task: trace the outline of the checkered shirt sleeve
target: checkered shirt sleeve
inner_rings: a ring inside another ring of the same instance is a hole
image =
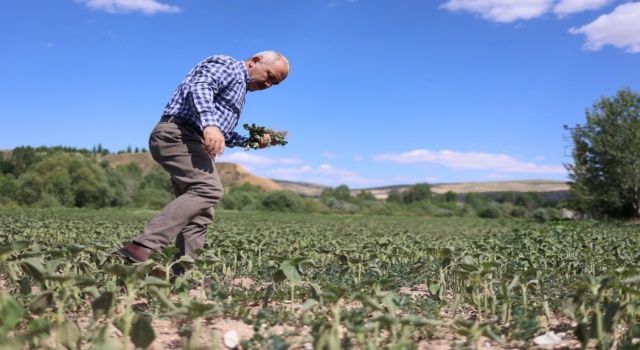
[[[164,115],[173,115],[187,120],[202,130],[209,126],[217,126],[224,135],[226,145],[230,147],[239,146],[244,146],[248,138],[241,135],[234,131],[238,123],[244,104],[248,76],[244,63],[227,56],[211,56],[196,65],[188,74],[176,90],[172,98],[165,108]]]

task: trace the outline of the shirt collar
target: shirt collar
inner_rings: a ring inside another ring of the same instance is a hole
[[[246,65],[244,61],[240,61],[241,67],[241,72],[243,73],[244,77],[244,81],[247,83],[251,82],[250,81],[249,75],[248,72]]]

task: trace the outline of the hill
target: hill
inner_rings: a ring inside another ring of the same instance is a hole
[[[569,187],[567,183],[559,181],[547,180],[525,180],[521,181],[479,182],[455,183],[441,183],[431,184],[433,192],[441,194],[450,191],[463,196],[467,193],[476,193],[491,194],[503,192],[538,192],[545,200],[557,200],[565,198],[568,196]],[[284,189],[292,190],[297,193],[315,197],[320,196],[322,191],[326,186],[301,182],[296,182],[277,180],[273,180]],[[403,191],[413,185],[395,185],[389,186],[370,188],[354,189],[350,192],[354,195],[362,191],[366,191],[371,192],[377,199],[386,199],[389,193],[393,191]]]
[[[474,182],[458,183],[440,183],[432,184],[432,192],[437,193],[444,193],[451,191],[463,197],[466,193],[479,193],[490,194],[504,192],[537,192],[546,200],[556,200],[568,197],[569,186],[566,182],[547,180],[524,180],[522,181]],[[216,167],[220,173],[222,182],[225,187],[247,183],[257,186],[266,191],[289,190],[301,195],[313,197],[318,197],[326,186],[310,183],[280,180],[275,180],[255,176],[238,164],[225,162],[216,162]],[[150,171],[156,164],[149,153],[122,153],[120,154],[110,154],[98,157],[108,161],[112,166],[135,163],[145,172]],[[376,198],[385,199],[391,191],[402,191],[411,186],[410,184],[370,188],[354,189],[350,192],[354,195],[365,190],[371,192]],[[11,150],[2,150],[2,156],[7,159],[11,154]]]
[[[220,174],[222,183],[226,187],[248,183],[259,187],[265,191],[275,191],[283,188],[272,180],[256,176],[251,173],[238,164],[225,162],[216,162],[216,167]],[[133,163],[137,164],[145,172],[150,171],[153,167],[157,165],[149,153],[125,153],[121,154],[110,154],[102,157],[109,161],[111,165],[115,166]]]
[[[442,194],[450,191],[456,193],[459,197],[463,197],[466,193],[480,193],[490,195],[505,192],[514,192],[518,193],[531,192],[537,192],[543,199],[555,201],[567,198],[569,195],[569,186],[566,182],[550,180],[522,180],[520,181],[473,182],[459,183],[440,183],[432,184],[432,192]],[[386,198],[391,191],[403,191],[411,185],[398,185],[396,186],[391,186],[367,189],[377,198],[382,199]]]

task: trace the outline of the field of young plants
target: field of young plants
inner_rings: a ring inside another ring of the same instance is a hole
[[[128,265],[111,253],[125,241],[133,237],[154,213],[125,210],[44,210],[0,209],[0,349],[31,348],[105,349],[164,348],[207,349],[241,348],[246,349],[367,349],[530,348],[547,344],[547,348],[639,348],[640,332],[640,238],[638,225],[588,222],[556,222],[540,223],[511,220],[454,219],[219,212],[198,260],[185,258],[178,262],[189,270],[184,276],[175,278],[165,272],[171,270],[174,249],[168,249],[146,264]]]

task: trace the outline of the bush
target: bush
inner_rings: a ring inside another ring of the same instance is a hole
[[[542,208],[538,208],[533,211],[532,216],[533,219],[539,222],[545,222],[550,219],[546,210]]]
[[[561,209],[553,208],[546,208],[547,216],[549,220],[558,220],[563,218],[563,214]]]
[[[309,213],[325,213],[329,211],[329,208],[325,205],[319,200],[311,198],[303,198],[303,200],[304,212]]]
[[[10,202],[14,200],[18,191],[18,183],[16,179],[10,174],[4,175],[0,173],[0,203],[2,204]]]
[[[323,199],[324,204],[329,208],[335,211],[352,213],[358,210],[359,206],[350,202],[342,200],[332,197],[327,198]]]
[[[386,202],[391,203],[404,203],[404,201],[402,193],[397,190],[394,189],[389,192],[387,198],[386,197]]]
[[[501,218],[502,216],[502,212],[501,208],[496,205],[491,205],[479,212],[478,216],[484,218],[489,218],[494,219]]]
[[[412,203],[408,205],[408,210],[409,208],[410,212],[416,215],[432,215],[437,209],[437,207],[429,200],[420,200],[422,201],[412,202]]]
[[[456,212],[453,210],[445,208],[438,208],[433,212],[433,216],[436,217],[451,217],[455,216]]]
[[[488,203],[488,199],[485,197],[477,193],[467,193],[464,199],[464,203],[472,207],[478,212],[484,211]]]
[[[401,209],[400,205],[398,203],[388,202],[383,202],[380,201],[376,202],[368,203],[363,209],[364,214],[379,215],[394,215],[400,213]]]
[[[521,206],[515,206],[510,209],[509,213],[512,217],[521,218],[526,216],[527,214],[527,209]]]
[[[260,197],[260,193],[250,192],[236,191],[232,191],[224,196],[221,202],[221,204],[224,209],[237,210],[257,209],[259,206],[261,201]]]
[[[300,196],[293,192],[289,191],[275,191],[266,195],[262,201],[262,205],[265,209],[274,211],[289,212],[299,212],[303,211],[304,207],[304,203]]]
[[[155,188],[146,188],[144,189],[138,190],[134,196],[133,201],[136,207],[139,207],[151,209],[160,209],[172,200],[173,196],[167,191]]]
[[[406,189],[402,194],[405,203],[409,203],[423,201],[428,200],[432,197],[431,186],[426,183],[420,183]]]

